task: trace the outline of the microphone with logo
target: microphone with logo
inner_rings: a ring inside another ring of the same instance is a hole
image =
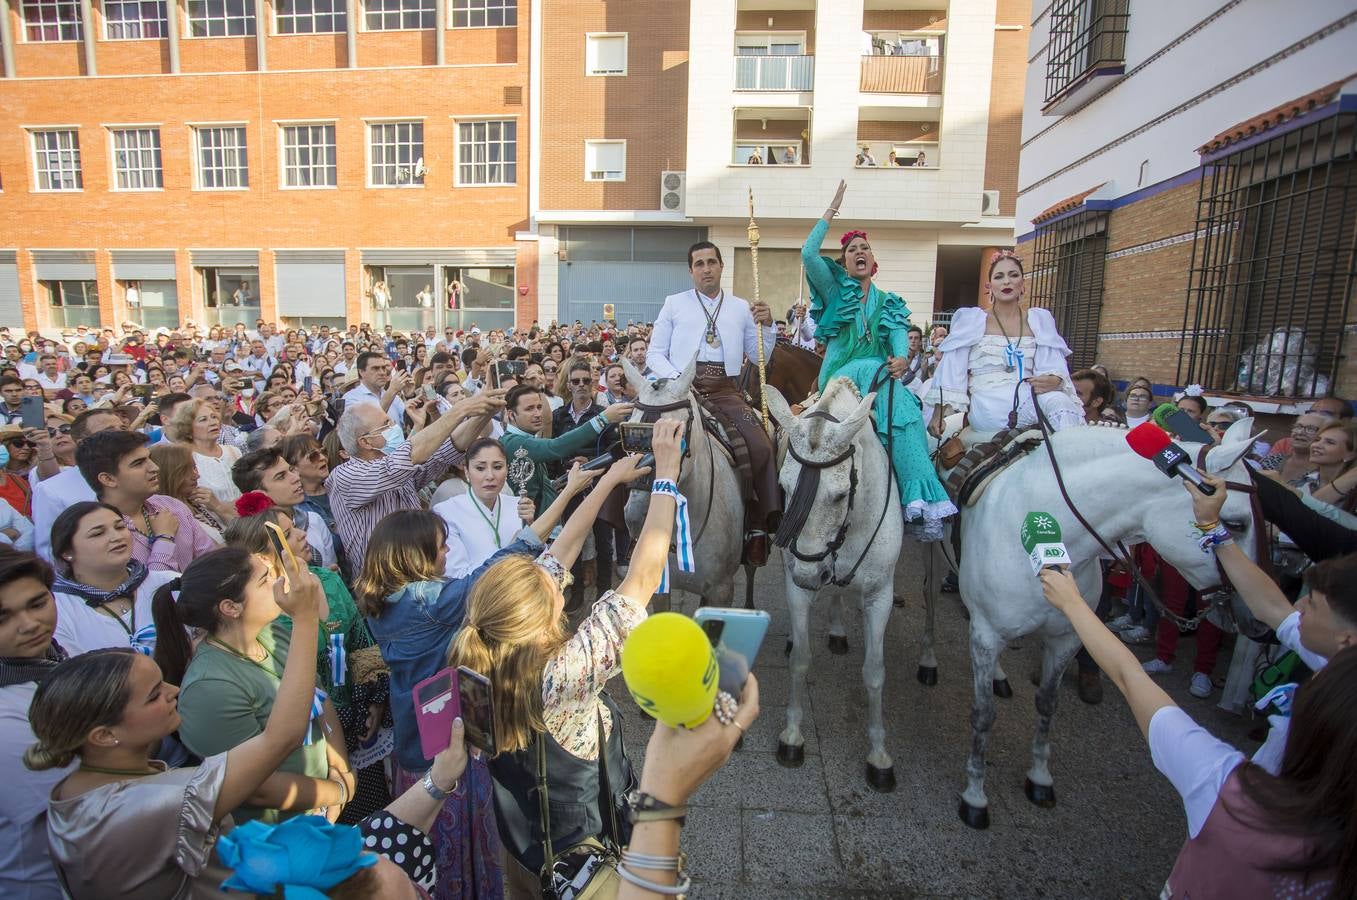
[[[1043,512],[1030,512],[1025,516],[1020,532],[1020,539],[1031,563],[1034,575],[1039,575],[1043,568],[1058,569],[1071,566],[1072,562],[1062,541],[1060,525],[1053,515]]]
[[[1205,481],[1193,466],[1187,452],[1172,441],[1168,433],[1152,422],[1146,422],[1130,430],[1127,435],[1127,442],[1135,453],[1151,461],[1169,477],[1178,476],[1188,481],[1204,494],[1214,495],[1216,488]]]

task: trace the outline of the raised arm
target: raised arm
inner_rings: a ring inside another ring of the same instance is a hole
[[[802,258],[807,279],[820,297],[826,300],[838,297],[838,286],[832,272],[821,256],[821,248],[831,220],[838,214],[846,191],[846,182],[841,180],[833,200],[820,219],[815,224],[802,247]],[[823,317],[817,317],[817,322]]]
[[[410,437],[410,461],[417,465],[427,461],[452,436],[454,431],[468,419],[477,419],[503,407],[504,392],[499,390],[486,390],[456,403],[451,410],[426,427],[421,428]]]
[[[1230,542],[1215,546],[1216,558],[1228,576],[1231,584],[1256,618],[1274,630],[1293,612],[1293,607],[1276,583],[1243,553],[1236,544]],[[1213,495],[1205,495],[1184,478],[1182,483],[1192,498],[1195,520],[1199,526],[1210,526],[1205,530],[1211,530],[1219,521],[1220,512],[1228,493],[1224,481],[1210,474],[1202,473],[1203,479],[1217,488]],[[1253,527],[1263,527],[1263,523],[1255,523]]]
[[[541,540],[545,541],[562,517],[572,499],[591,484],[593,480],[603,474],[602,470],[584,470],[578,462],[568,472],[566,485],[547,509],[532,521],[529,527]]]
[[[567,520],[558,537],[550,546],[550,553],[567,568],[573,565],[586,539],[591,532],[594,521],[602,505],[609,494],[615,487],[629,482],[649,472],[649,468],[643,469],[637,467],[640,457],[632,455],[615,462],[599,480],[595,487]]]
[[[672,494],[652,492],[641,532],[636,543],[627,575],[618,588],[619,593],[646,603],[658,588],[668,556],[674,523],[676,501]],[[655,423],[652,438],[652,444],[655,456],[655,479],[677,483],[682,455],[683,421],[663,419]]]

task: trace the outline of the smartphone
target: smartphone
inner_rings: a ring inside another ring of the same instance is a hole
[[[695,611],[694,618],[711,640],[714,647],[721,646],[741,656],[751,670],[769,626],[771,618],[766,611],[722,608],[702,607]]]
[[[501,381],[508,378],[520,379],[526,371],[526,361],[521,359],[509,360],[498,360],[494,365],[495,375],[495,386],[498,387]]]
[[[446,668],[415,685],[412,692],[417,725],[420,737],[421,751],[426,759],[431,759],[450,745],[452,721],[460,714],[459,677],[457,671],[451,668]]]
[[[491,685],[487,677],[462,666],[457,669],[457,678],[461,713],[465,728],[466,742],[493,756],[496,752]]]
[[[313,388],[313,376],[308,375],[303,378],[302,390],[309,395]]]
[[[44,429],[46,425],[46,413],[43,398],[39,397],[24,397],[21,402],[21,424],[25,429],[29,428]]]
[[[622,448],[625,453],[653,453],[652,441],[653,437],[653,423],[631,422],[623,422],[618,425]]]
[[[431,384],[425,383],[422,387],[423,394],[428,401],[435,401],[437,398],[437,394],[434,388]]]
[[[1183,410],[1178,410],[1167,417],[1166,421],[1173,433],[1184,441],[1207,444],[1215,444],[1214,438],[1207,432]]]
[[[290,563],[294,571],[301,571],[300,566],[287,544],[285,537],[280,526],[273,522],[265,522],[266,532],[277,559],[280,576],[284,579],[285,589],[290,590],[290,582],[288,576],[288,563]]]

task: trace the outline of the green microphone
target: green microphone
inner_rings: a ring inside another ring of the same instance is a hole
[[[1041,512],[1030,512],[1025,517],[1019,534],[1024,549],[1028,554],[1034,575],[1038,575],[1042,568],[1070,567],[1072,563],[1063,542],[1059,523],[1052,514]]]

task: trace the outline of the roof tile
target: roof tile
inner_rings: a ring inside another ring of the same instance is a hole
[[[1073,195],[1058,202],[1032,218],[1033,224],[1038,224],[1075,209],[1082,205],[1087,198],[1104,186],[1106,181],[1080,193]]]
[[[1343,86],[1357,76],[1355,74],[1347,79],[1337,81],[1243,121],[1221,132],[1197,150],[1199,154],[1213,153],[1305,114],[1317,108],[1325,106],[1339,95]]]

